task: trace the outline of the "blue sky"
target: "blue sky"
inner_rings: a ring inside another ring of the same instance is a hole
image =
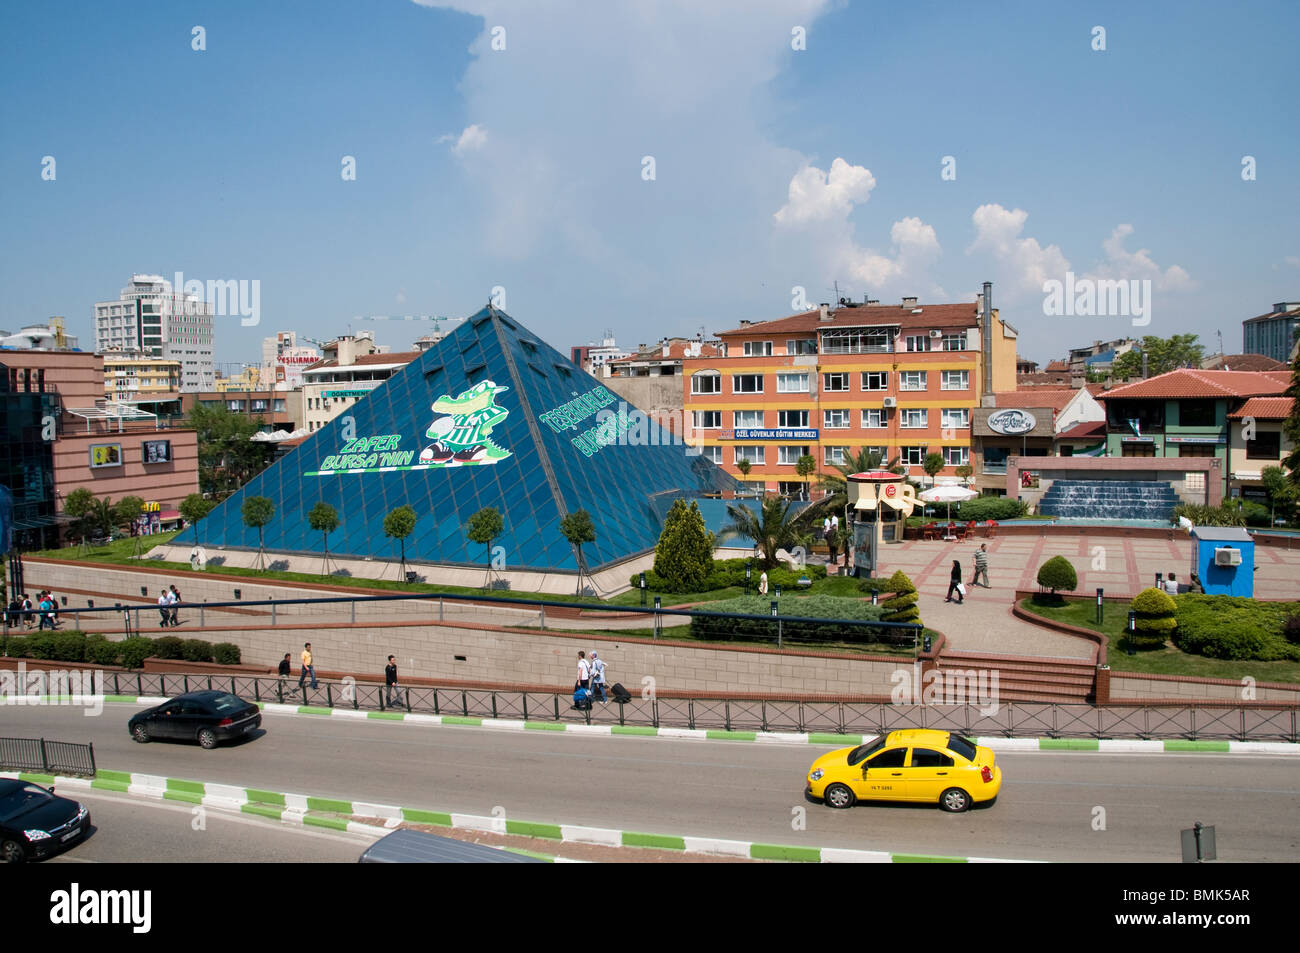
[[[420,325],[355,321],[356,315],[467,315],[504,286],[507,310],[563,351],[612,329],[623,346],[789,314],[796,285],[812,303],[829,299],[832,282],[856,298],[968,301],[990,279],[996,304],[1022,334],[1021,353],[1043,362],[1077,344],[1129,334],[1198,332],[1212,352],[1219,329],[1228,353],[1241,350],[1240,321],[1300,295],[1300,136],[1294,92],[1295,3],[863,4],[819,0],[634,3],[362,2],[51,3],[0,10],[0,329],[60,315],[91,345],[92,303],[114,298],[133,272],[261,281],[261,326],[217,319],[217,361],[259,361],[261,337],[288,328],[319,338],[367,326],[395,350],[408,348]],[[1152,324],[1135,329],[1127,317],[1046,317],[1041,282],[1074,274],[1152,280]],[[1255,157],[1256,180],[1242,181],[1242,157]],[[192,50],[193,26],[205,27],[206,51]],[[356,157],[355,182],[339,175],[346,155]],[[956,179],[940,178],[943,156],[955,158]],[[1093,50],[1093,27],[1105,27],[1105,51]],[[55,180],[42,179],[43,157],[55,157]],[[791,49],[796,26],[806,33],[806,50]]]

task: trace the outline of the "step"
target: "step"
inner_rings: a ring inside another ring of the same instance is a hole
[[[1040,659],[1026,656],[1006,657],[980,653],[954,652],[944,652],[939,659],[940,666],[950,664],[965,667],[999,667],[1037,672],[1055,672],[1073,674],[1077,672],[1091,672],[1095,667],[1095,663],[1089,659],[1072,659],[1045,656]]]

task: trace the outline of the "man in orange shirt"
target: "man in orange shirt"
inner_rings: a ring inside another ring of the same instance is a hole
[[[300,676],[300,690],[304,687],[306,679],[310,674],[311,682],[310,688],[314,690],[318,688],[318,684],[315,674],[313,662],[313,656],[310,642],[304,644],[304,649],[301,654],[302,670]]]

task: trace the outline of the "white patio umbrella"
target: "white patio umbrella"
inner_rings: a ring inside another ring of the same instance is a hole
[[[931,488],[919,494],[918,498],[927,503],[937,503],[942,502],[948,504],[948,517],[951,522],[951,503],[966,501],[979,495],[976,491],[957,485],[944,485]]]

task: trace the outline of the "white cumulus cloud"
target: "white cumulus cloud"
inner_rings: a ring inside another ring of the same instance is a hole
[[[487,139],[487,133],[482,127],[476,124],[472,124],[463,130],[452,149],[455,154],[462,157],[472,152],[478,151],[486,145]]]
[[[1119,224],[1102,244],[1107,259],[1096,265],[1086,277],[1102,279],[1151,279],[1155,288],[1172,291],[1189,291],[1196,286],[1186,270],[1175,264],[1162,271],[1146,248],[1131,253],[1124,246],[1125,241],[1134,231],[1132,224]]]
[[[780,225],[789,226],[846,219],[855,204],[867,202],[877,182],[870,171],[862,166],[852,165],[839,156],[833,160],[828,173],[811,165],[805,166],[790,180],[787,203],[773,216]]]
[[[972,216],[976,237],[967,250],[968,254],[980,251],[989,252],[997,262],[1009,269],[1008,279],[1012,296],[1030,291],[1041,293],[1044,282],[1051,279],[1062,280],[1071,265],[1057,245],[1043,247],[1036,238],[1021,236],[1029,214],[1021,209],[1009,210],[994,202],[977,207]]]

